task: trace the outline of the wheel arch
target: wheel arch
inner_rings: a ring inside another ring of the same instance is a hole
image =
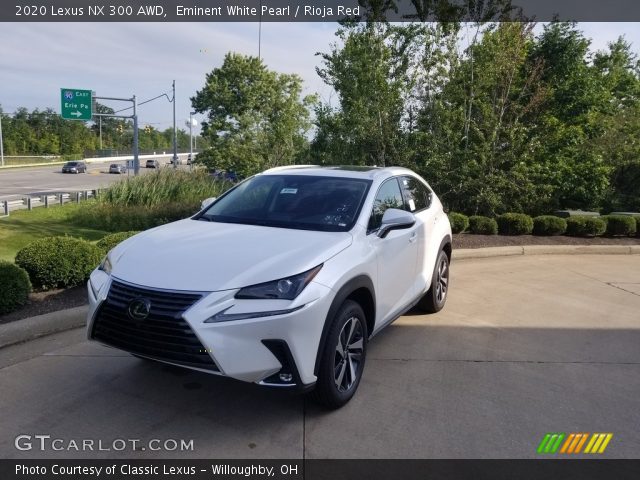
[[[347,300],[351,299],[357,302],[361,307],[365,313],[367,328],[367,335],[370,336],[375,324],[375,291],[373,282],[369,276],[365,275],[359,275],[346,282],[338,291],[333,300],[326,316],[317,352],[314,369],[314,375],[318,374],[321,357],[326,343],[326,339],[333,319],[341,305]]]

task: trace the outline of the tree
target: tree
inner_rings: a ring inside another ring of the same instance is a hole
[[[302,79],[296,75],[282,74],[268,70],[260,59],[229,52],[225,57],[222,65],[207,75],[204,87],[191,99],[194,110],[207,115],[207,120],[202,122],[202,133],[212,146],[198,155],[197,160],[211,168],[233,170],[242,175],[249,175],[267,168],[295,163],[305,152],[307,147],[306,134],[310,127],[309,109],[316,100],[313,96],[302,97]]]

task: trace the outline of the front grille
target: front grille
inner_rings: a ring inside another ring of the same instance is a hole
[[[92,331],[92,338],[108,345],[139,355],[188,366],[214,371],[219,371],[213,360],[188,324],[181,316],[184,312],[203,296],[199,293],[187,293],[144,288],[127,284],[113,280],[108,295],[96,315]],[[140,321],[132,320],[128,314],[130,301],[141,298],[146,299],[151,303],[149,314],[146,319]]]

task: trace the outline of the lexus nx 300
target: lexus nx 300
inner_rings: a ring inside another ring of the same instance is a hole
[[[88,338],[144,358],[273,387],[313,390],[317,400],[331,408],[341,407],[354,395],[365,369],[368,340],[414,305],[429,313],[443,309],[449,290],[449,265],[451,257],[451,227],[438,197],[420,176],[405,168],[295,166],[275,168],[246,179],[216,199],[204,200],[202,210],[192,217],[142,232],[115,246],[89,278]]]

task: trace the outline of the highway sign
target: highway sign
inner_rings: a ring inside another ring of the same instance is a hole
[[[61,88],[61,117],[65,119],[74,120],[81,120],[86,121],[92,119],[92,91],[66,88]]]

